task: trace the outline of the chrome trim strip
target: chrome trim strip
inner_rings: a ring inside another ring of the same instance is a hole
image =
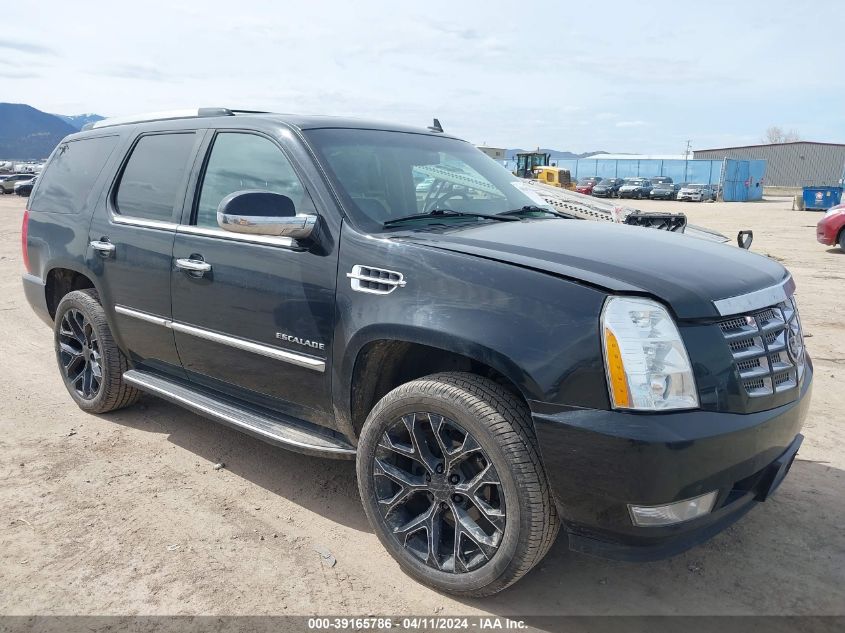
[[[209,330],[174,321],[155,315],[131,309],[117,304],[114,309],[117,313],[136,318],[140,320],[168,328],[186,334],[278,360],[323,373],[326,367],[325,361],[309,356],[298,354],[277,348],[222,334]]]
[[[784,281],[777,285],[755,291],[745,294],[713,301],[714,306],[720,315],[729,316],[759,310],[786,301],[794,291],[795,283],[790,275]]]
[[[170,326],[173,330],[229,346],[286,362],[320,372],[325,372],[325,362],[321,360],[307,356],[297,354],[276,348],[252,342],[247,340],[225,335],[205,329],[192,326],[177,322],[171,322]]]
[[[179,227],[176,223],[153,220],[120,215],[113,213],[111,217],[112,221],[117,224],[127,225],[145,228],[147,228],[174,231]]]
[[[124,380],[140,389],[163,397],[178,404],[182,404],[192,409],[214,418],[222,419],[236,427],[247,429],[251,432],[280,443],[320,452],[325,453],[349,455],[355,453],[355,449],[331,448],[313,445],[269,433],[263,429],[245,423],[236,417],[227,415],[218,410],[181,395],[159,386],[150,383],[132,372],[127,372],[122,375]]]
[[[298,247],[297,242],[292,238],[277,236],[269,236],[242,234],[235,233],[221,229],[209,228],[185,225],[179,225],[176,233],[218,238],[222,239],[288,248]]]
[[[172,322],[168,319],[152,314],[128,308],[121,305],[115,305],[115,311],[116,313],[131,317],[150,323],[168,328],[170,328]]]

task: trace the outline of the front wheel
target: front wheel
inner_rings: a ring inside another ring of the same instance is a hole
[[[64,296],[56,311],[54,327],[54,338],[56,357],[65,387],[80,408],[91,413],[103,413],[128,406],[136,402],[140,395],[138,390],[124,383],[122,376],[128,368],[128,361],[114,341],[96,291],[92,289],[72,291]]]
[[[497,593],[518,580],[543,558],[552,544],[560,525],[538,452],[528,409],[520,399],[493,381],[472,374],[452,372],[437,374],[409,382],[391,391],[374,407],[362,429],[357,456],[358,485],[366,514],[382,544],[408,574],[423,583],[445,592],[468,597],[481,597]]]

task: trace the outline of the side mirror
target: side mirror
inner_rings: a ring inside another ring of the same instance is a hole
[[[258,190],[235,191],[221,200],[217,210],[218,225],[223,229],[231,232],[258,235],[289,237],[295,239],[306,239],[311,235],[316,225],[317,215],[297,214],[292,200],[287,196],[273,192]]]

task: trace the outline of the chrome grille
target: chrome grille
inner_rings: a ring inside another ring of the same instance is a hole
[[[741,384],[749,397],[759,397],[783,392],[798,386],[803,376],[805,361],[804,343],[798,313],[794,300],[791,296],[784,302],[746,315],[732,316],[720,322],[720,328],[730,348]]]

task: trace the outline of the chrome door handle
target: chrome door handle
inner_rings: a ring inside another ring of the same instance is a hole
[[[116,249],[115,245],[105,240],[97,240],[92,242],[91,240],[90,245],[101,257],[105,258],[110,257],[114,253]]]
[[[177,259],[175,263],[177,268],[196,275],[194,276],[200,276],[212,270],[212,265],[202,260],[187,258],[182,259]]]

